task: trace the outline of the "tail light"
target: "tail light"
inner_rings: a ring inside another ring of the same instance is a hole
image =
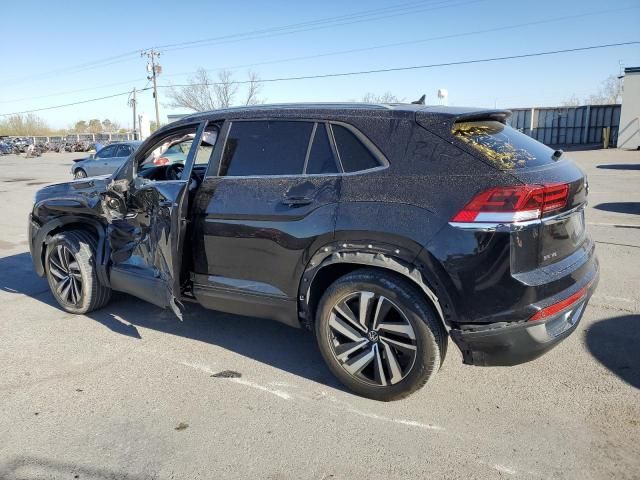
[[[523,185],[491,188],[478,194],[460,211],[452,218],[452,222],[465,223],[473,222],[485,223],[489,222],[510,223],[533,220],[541,218],[543,214],[564,208],[568,198],[568,184],[555,184],[551,185]]]
[[[561,301],[546,307],[540,310],[530,318],[527,320],[531,322],[544,320],[570,308],[585,298],[589,290],[593,284],[594,280],[591,280],[588,284],[567,298]]]

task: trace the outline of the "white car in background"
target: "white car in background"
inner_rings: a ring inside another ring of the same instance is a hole
[[[77,179],[113,173],[123,164],[128,157],[138,149],[142,142],[140,141],[130,141],[126,142],[120,142],[109,144],[87,158],[75,160],[71,170],[72,175]]]

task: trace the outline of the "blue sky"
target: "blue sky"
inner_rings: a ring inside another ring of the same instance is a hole
[[[70,68],[148,47],[234,34],[412,3],[410,13],[372,20],[257,39],[221,43],[176,50],[164,49],[160,61],[164,69],[159,84],[181,83],[197,68],[216,69],[444,36],[607,10],[611,12],[487,33],[442,39],[353,53],[243,67],[234,70],[235,79],[245,79],[249,67],[265,78],[322,74],[474,59],[636,40],[640,40],[640,7],[638,0],[602,1],[590,0],[541,0],[534,2],[499,0],[391,0],[299,2],[293,1],[158,1],[58,2],[25,0],[3,4],[0,49],[0,113],[28,110],[113,94],[146,86],[145,60],[133,53],[94,68]],[[411,101],[426,92],[428,103],[436,103],[437,88],[448,88],[450,105],[513,107],[554,105],[574,94],[583,97],[595,92],[604,78],[619,71],[619,61],[628,66],[640,66],[640,46],[636,45],[600,50],[500,62],[338,78],[266,83],[261,94],[269,102],[308,101],[341,101],[359,99],[367,92],[382,93],[387,91]],[[101,101],[36,113],[55,127],[67,127],[79,119],[108,118],[127,126],[131,121],[131,111],[124,96]],[[153,117],[153,101],[150,92],[141,93],[139,109]],[[160,92],[161,116],[177,111],[166,106],[167,98]]]

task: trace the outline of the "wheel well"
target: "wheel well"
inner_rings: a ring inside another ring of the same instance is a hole
[[[48,240],[56,235],[67,231],[78,230],[82,230],[92,235],[98,239],[99,238],[98,234],[93,226],[85,223],[75,222],[61,225],[52,229],[52,230],[48,232],[44,240],[42,255],[43,261],[46,251],[46,247]]]
[[[313,278],[309,290],[308,288],[305,316],[303,324],[308,328],[312,329],[318,304],[322,296],[328,287],[339,278],[353,271],[361,269],[372,269],[391,274],[408,281],[416,286],[418,291],[432,308],[436,317],[440,319],[443,327],[448,330],[440,312],[439,305],[436,305],[437,301],[430,297],[424,290],[427,285],[421,285],[411,276],[405,275],[392,268],[386,268],[381,266],[358,263],[335,263],[327,265],[319,269]]]
[[[364,265],[348,263],[336,263],[325,266],[318,271],[312,281],[307,300],[307,309],[312,318],[306,320],[312,325],[317,307],[320,299],[328,287],[339,278],[353,271],[364,267]]]

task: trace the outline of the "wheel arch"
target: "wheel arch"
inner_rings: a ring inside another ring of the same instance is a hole
[[[414,263],[415,255],[404,249],[389,244],[379,244],[351,245],[342,243],[338,244],[333,243],[321,248],[310,260],[301,278],[298,297],[299,311],[302,324],[312,330],[315,312],[320,298],[328,286],[340,277],[352,271],[365,267],[369,267],[393,272],[409,280],[417,286],[433,309],[446,332],[450,330],[445,318],[441,301],[436,293],[435,283],[438,279],[428,273],[423,266],[419,266]]]
[[[106,249],[107,245],[105,227],[98,220],[79,216],[66,216],[53,219],[48,222],[39,229],[33,242],[33,252],[32,257],[36,273],[40,276],[44,276],[45,272],[45,258],[47,245],[56,234],[72,230],[84,230],[96,236],[98,241],[96,256],[96,263],[98,275],[100,280],[105,286],[109,286],[108,276],[106,270]]]

